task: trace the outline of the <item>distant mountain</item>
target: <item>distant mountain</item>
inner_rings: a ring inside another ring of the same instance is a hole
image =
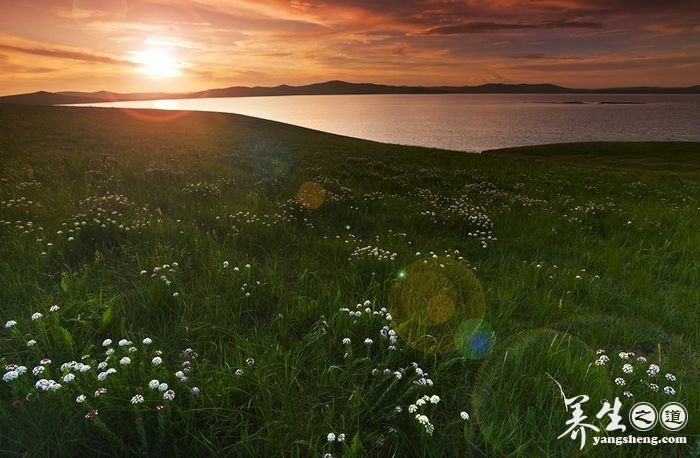
[[[300,95],[381,94],[557,94],[613,94],[679,94],[700,93],[700,85],[677,88],[651,87],[632,87],[589,89],[577,89],[548,84],[509,84],[493,83],[476,86],[397,86],[367,83],[353,83],[336,80],[302,86],[250,87],[236,86],[189,93],[118,93],[106,91],[92,92],[58,92],[54,93],[42,91],[38,92],[0,97],[0,103],[47,105],[166,99],[236,97]]]
[[[83,103],[88,103],[96,101],[85,97],[69,95],[60,93],[54,93],[43,91],[38,91],[38,92],[0,97],[0,103],[11,104],[42,105],[72,104]]]

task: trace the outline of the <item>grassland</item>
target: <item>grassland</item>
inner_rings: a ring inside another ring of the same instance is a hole
[[[469,456],[696,456],[700,453],[700,338],[698,324],[700,296],[700,145],[683,143],[551,145],[474,155],[361,141],[234,115],[53,107],[1,106],[0,113],[0,323],[0,362],[4,367],[0,393],[0,454],[36,456]],[[563,398],[587,394],[586,421],[610,436],[687,436],[687,445],[593,445],[591,429],[585,447],[565,433],[573,411],[567,411]],[[671,433],[660,427],[636,434],[625,417],[632,404],[643,399],[658,407],[673,399],[686,405],[691,421],[681,432]],[[626,433],[604,431],[610,417],[595,418],[602,404],[618,397]]]

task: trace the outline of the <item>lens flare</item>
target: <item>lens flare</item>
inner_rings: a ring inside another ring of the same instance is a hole
[[[595,409],[604,400],[611,399],[612,387],[609,380],[596,378],[590,367],[596,352],[583,341],[571,335],[548,329],[533,329],[508,337],[498,344],[481,365],[473,384],[472,399],[472,411],[490,455],[499,456],[580,456],[588,454],[589,448],[580,451],[580,441],[557,437],[566,430],[573,414],[565,406],[563,395],[570,398],[583,393],[591,398],[588,405],[584,405],[584,410],[592,409],[590,416],[595,422]],[[477,336],[475,342],[478,348],[481,339]]]
[[[250,154],[250,164],[257,176],[262,179],[277,180],[281,179],[287,176],[292,166],[293,159],[291,153],[285,144],[277,140],[271,139],[245,139],[240,146]]]
[[[326,197],[326,190],[320,183],[313,181],[307,181],[301,185],[297,193],[297,200],[302,206],[308,209],[318,209],[325,203]]]
[[[451,258],[428,258],[413,263],[400,271],[389,295],[389,307],[394,320],[397,332],[402,339],[415,349],[428,353],[441,353],[459,351],[469,343],[464,339],[469,330],[476,327],[463,324],[473,320],[482,321],[485,311],[485,300],[483,290],[478,279],[471,270],[461,263]]]
[[[455,346],[460,354],[465,357],[472,360],[479,360],[488,356],[496,342],[496,336],[494,332],[486,321],[479,319],[470,319],[462,322],[455,334]]]

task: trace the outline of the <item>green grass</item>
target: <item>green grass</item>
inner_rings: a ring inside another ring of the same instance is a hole
[[[698,314],[700,303],[700,145],[692,143],[567,144],[505,150],[479,155],[372,143],[234,115],[180,112],[163,121],[159,112],[57,107],[1,106],[0,115],[0,323],[15,319],[16,326],[0,329],[0,363],[27,366],[28,372],[0,385],[0,454],[38,456],[323,456],[636,456],[696,456],[700,451],[700,380]],[[564,434],[569,417],[561,391],[568,399],[585,393],[591,399],[582,406],[590,423],[604,429],[608,418],[594,418],[604,400],[621,399],[625,434],[689,437],[686,445],[593,446],[590,432],[586,448]],[[625,415],[634,402],[647,400],[659,408],[671,399],[686,405],[691,422],[675,435],[658,426],[648,433],[635,433]],[[652,382],[675,388],[675,396],[649,391],[646,370],[651,362],[662,367]],[[634,376],[623,375],[619,351],[634,351]],[[167,383],[176,395],[170,402],[148,386],[151,379]],[[43,391],[34,385],[41,377],[62,383],[58,391]],[[599,347],[611,357],[607,366],[595,366]],[[41,375],[31,372],[45,356],[51,359]],[[418,406],[415,401],[435,394],[441,401]],[[329,432],[346,435],[343,442],[327,442]],[[626,377],[626,387],[616,386],[615,377]],[[415,419],[426,414],[430,428]],[[108,366],[117,371],[98,379]],[[162,350],[160,366],[151,361]],[[139,393],[145,402],[129,403]]]

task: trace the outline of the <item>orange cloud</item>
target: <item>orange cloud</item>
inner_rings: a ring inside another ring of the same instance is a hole
[[[529,0],[456,1],[452,0],[195,0],[38,0],[7,7],[0,18],[0,68],[8,76],[0,92],[8,92],[16,81],[33,82],[36,89],[63,90],[66,83],[113,90],[143,90],[150,83],[139,77],[129,57],[148,50],[149,46],[168,50],[176,61],[186,63],[180,75],[168,83],[182,91],[234,85],[302,84],[332,79],[398,84],[473,84],[481,82],[554,82],[565,85],[608,86],[636,78],[639,84],[674,81],[674,85],[692,85],[700,81],[698,70],[700,3],[677,0]],[[661,65],[670,65],[668,74],[661,78]],[[634,56],[653,56],[644,61]]]
[[[13,37],[3,37],[3,42],[0,42],[0,51],[4,51],[12,53],[17,53],[60,59],[76,60],[88,63],[98,63],[119,65],[130,64],[127,61],[104,54],[93,53],[77,49],[31,42],[23,40],[19,40]]]

